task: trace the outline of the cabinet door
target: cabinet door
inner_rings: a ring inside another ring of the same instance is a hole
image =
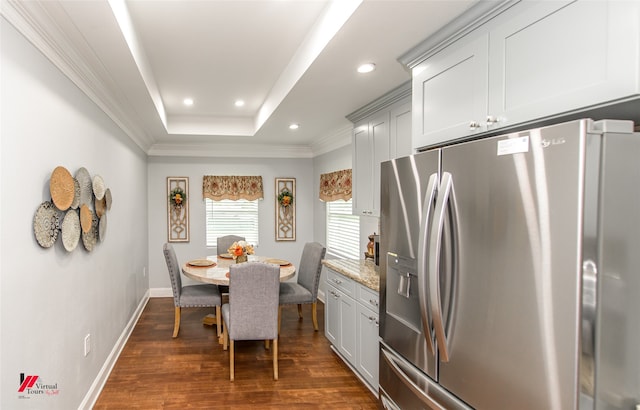
[[[371,118],[364,122],[357,125],[354,131],[353,148],[353,170],[354,174],[353,197],[353,211],[355,215],[379,216],[379,197],[380,163],[389,159],[389,112],[387,111]]]
[[[392,109],[390,113],[389,140],[390,138],[389,155],[389,159],[407,156],[412,154],[411,128],[412,124],[411,111],[411,103],[410,101]]]
[[[413,69],[412,91],[413,107],[412,145],[414,149],[435,144],[485,131],[485,123],[487,112],[488,72],[488,35],[486,34],[464,44],[455,44],[424,61]]]
[[[617,1],[555,1],[551,2],[523,2],[501,16],[501,23],[490,32],[489,85],[489,114],[501,122],[494,126],[504,126],[551,115],[563,113],[596,104],[601,104],[639,93],[640,81],[639,67],[640,53],[640,6],[639,2]]]
[[[325,307],[325,335],[332,345],[337,346],[340,335],[340,306],[339,302],[340,294],[334,287],[327,283],[327,293]]]
[[[389,147],[390,143],[389,136],[389,112],[385,112],[375,117],[370,123],[369,127],[371,140],[373,147],[373,172],[372,177],[369,182],[371,186],[372,198],[372,207],[368,215],[375,216],[379,216],[380,210],[380,170],[382,162],[389,160]]]
[[[354,130],[353,145],[353,162],[352,166],[353,178],[353,183],[352,187],[353,191],[353,215],[366,215],[366,211],[373,209],[373,196],[371,180],[373,169],[373,148],[369,136],[369,122],[364,122],[356,126]]]
[[[376,390],[378,389],[378,379],[379,347],[378,340],[379,321],[377,313],[359,303],[357,306],[357,334],[358,338],[357,359],[356,367],[358,371],[369,384]]]
[[[336,291],[339,295],[338,300],[340,315],[340,337],[338,341],[338,349],[345,359],[350,363],[355,366],[356,362],[356,347],[357,343],[356,334],[356,303],[354,299],[345,295],[338,291]]]

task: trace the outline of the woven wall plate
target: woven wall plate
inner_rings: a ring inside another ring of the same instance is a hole
[[[106,238],[107,224],[107,217],[106,213],[101,217],[99,219],[98,225],[99,223],[98,231],[98,235],[100,242],[104,242],[105,236]]]
[[[86,168],[82,167],[76,171],[75,177],[79,184],[80,188],[80,198],[79,205],[85,204],[91,208],[93,205],[93,190],[92,181],[89,173]]]
[[[86,204],[84,204],[80,206],[80,222],[82,230],[83,233],[87,233],[92,227],[92,212],[88,207]]]
[[[59,210],[64,211],[70,207],[75,197],[75,188],[74,179],[67,169],[61,166],[57,166],[53,171],[50,178],[50,190],[52,201]]]
[[[74,198],[70,207],[72,209],[78,209],[78,208],[80,204],[80,194],[81,192],[79,183],[75,177],[74,180]]]
[[[84,246],[87,251],[91,252],[95,246],[97,242],[98,234],[98,219],[96,213],[91,211],[91,216],[92,220],[91,227],[88,232],[82,232],[82,241]]]
[[[105,198],[107,210],[111,210],[112,201],[112,197],[111,193],[110,188],[107,188],[105,192]]]
[[[93,179],[92,184],[93,192],[96,198],[96,199],[101,200],[104,198],[105,192],[105,186],[103,178],[99,175],[95,175]]]
[[[58,212],[52,202],[44,201],[38,208],[35,214],[33,223],[34,227],[34,234],[39,245],[45,248],[51,247],[55,242],[57,238],[60,226],[60,221]]]
[[[81,233],[80,223],[80,219],[77,211],[72,209],[67,211],[63,219],[61,229],[63,247],[69,252],[73,251],[77,247]]]

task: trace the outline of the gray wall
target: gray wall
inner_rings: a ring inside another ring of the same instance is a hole
[[[313,223],[314,216],[313,185],[313,168],[311,159],[266,159],[244,158],[194,158],[150,157],[148,162],[149,232],[149,242],[150,284],[152,296],[158,295],[171,295],[170,282],[161,247],[167,240],[167,199],[166,178],[170,176],[177,177],[189,177],[190,242],[186,243],[173,243],[178,259],[182,261],[215,254],[215,248],[206,248],[205,203],[202,194],[202,175],[261,175],[263,179],[264,199],[259,202],[259,246],[255,249],[258,254],[290,260],[297,265],[305,243],[314,240]],[[296,178],[296,241],[275,241],[275,178]],[[190,283],[189,279],[185,277],[185,283]]]
[[[0,409],[72,409],[78,407],[101,371],[123,331],[140,306],[148,289],[148,278],[142,275],[148,263],[147,218],[147,173],[146,156],[111,120],[1,17],[1,72],[0,219],[0,330],[1,391]],[[64,250],[60,237],[52,248],[44,249],[36,242],[33,231],[33,217],[39,205],[49,198],[49,177],[54,168],[61,165],[74,174],[79,167],[86,167],[92,175],[100,174],[113,193],[113,202],[105,242],[98,244],[91,253],[84,250],[82,243],[71,253]],[[21,399],[18,390],[20,373],[39,376],[39,382],[57,386],[58,395],[33,395]],[[84,357],[84,336],[91,333],[92,345],[89,355]]]

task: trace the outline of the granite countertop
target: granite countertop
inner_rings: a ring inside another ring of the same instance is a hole
[[[369,260],[341,259],[326,259],[322,261],[325,266],[379,293],[379,286],[380,280],[378,268],[373,261]]]

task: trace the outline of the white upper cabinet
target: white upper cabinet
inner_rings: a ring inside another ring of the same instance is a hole
[[[438,142],[486,131],[484,121],[487,111],[488,75],[488,36],[484,35],[467,44],[450,47],[426,62],[413,69],[413,147],[417,148]]]
[[[500,127],[609,102],[640,93],[639,83],[640,75],[638,59],[640,55],[639,2],[617,1],[594,1],[584,0],[572,2],[542,2],[530,4],[526,2],[519,7],[506,12],[505,21],[491,31],[489,48],[490,86],[488,115],[494,117]]]
[[[495,18],[485,18],[486,23],[476,25],[463,36],[431,54],[413,66],[413,148],[435,145],[519,124],[576,113],[586,109],[592,109],[640,97],[640,1],[581,1],[524,1],[501,9]]]
[[[412,150],[410,83],[406,83],[377,100],[346,117],[355,123],[352,143],[353,195],[353,214],[361,216],[379,216],[380,202],[380,164],[392,158],[410,155]]]
[[[389,158],[399,158],[413,154],[411,137],[412,131],[412,118],[411,111],[412,103],[409,101],[392,109],[390,113],[389,139],[390,147]]]

